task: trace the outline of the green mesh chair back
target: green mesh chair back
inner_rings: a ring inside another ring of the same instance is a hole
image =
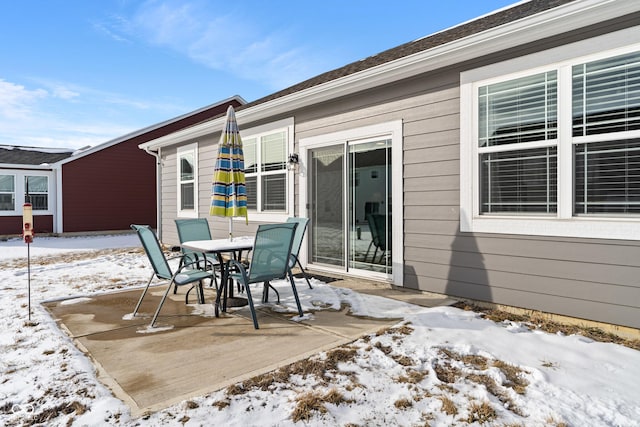
[[[271,286],[269,282],[275,280],[289,278],[299,315],[303,317],[303,312],[293,278],[290,272],[290,265],[291,249],[298,223],[293,221],[288,223],[268,224],[259,225],[255,238],[251,261],[248,272],[240,261],[235,259],[227,261],[224,278],[217,294],[215,306],[217,316],[220,305],[225,308],[227,278],[230,277],[244,286],[255,329],[259,328],[257,317],[249,284],[263,282],[263,302],[267,302],[268,291]]]
[[[176,219],[175,222],[180,243],[196,240],[211,240],[211,234],[208,222],[206,218],[193,218],[191,219]],[[182,253],[187,256],[190,261],[195,261],[199,259],[198,254],[191,250],[185,248],[181,248]]]
[[[204,303],[203,280],[215,280],[213,268],[213,264],[205,258],[201,261],[202,269],[196,267],[198,266],[184,261],[185,255],[179,255],[180,261],[179,267],[173,273],[163,251],[159,241],[150,226],[146,225],[131,224],[131,228],[136,231],[141,243],[154,271],[142,293],[134,310],[133,315],[135,317],[139,310],[145,296],[154,277],[168,281],[167,289],[163,295],[149,326],[153,327],[170,290],[173,285],[177,286],[191,285],[185,296],[185,303],[189,302],[189,294],[191,290],[195,289],[200,303]]]
[[[285,278],[289,270],[289,260],[297,223],[285,223],[281,224],[263,224],[259,226],[255,238],[255,242],[248,277],[248,283],[254,283]]]
[[[157,238],[153,230],[148,225],[131,225],[131,228],[135,230],[140,240],[157,277],[161,279],[171,280],[173,275],[168,263]]]
[[[291,253],[294,257],[298,257],[301,246],[304,236],[309,220],[308,218],[293,217],[289,217],[286,222],[289,223],[297,223],[296,231],[294,237],[292,244]]]
[[[297,262],[303,276],[307,283],[310,289],[312,289],[309,279],[306,273],[299,260],[299,254],[304,236],[309,222],[308,218],[293,217],[289,217],[286,222],[289,223],[296,223],[298,224],[292,245],[290,263],[289,267],[293,268]]]

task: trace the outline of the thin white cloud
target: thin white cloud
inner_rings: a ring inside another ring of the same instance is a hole
[[[111,15],[106,22],[93,22],[92,25],[94,29],[98,32],[118,42],[130,42],[130,40],[124,35],[128,32],[127,28],[127,20],[115,15]]]
[[[78,85],[42,79],[32,79],[38,87],[30,88],[0,78],[0,97],[3,101],[0,105],[0,129],[2,129],[2,143],[8,145],[77,148],[88,145],[96,145],[160,121],[152,117],[168,118],[184,111],[179,106],[167,103],[133,99],[124,95],[106,92]],[[142,114],[130,114],[135,110]]]
[[[30,115],[34,105],[37,101],[47,97],[49,93],[43,89],[30,90],[21,85],[5,81],[4,79],[0,79],[0,98],[3,102],[0,102],[0,118],[10,120],[22,119]]]
[[[231,7],[217,8],[215,4],[196,0],[189,2],[165,0],[144,2],[124,24],[125,18],[120,19],[113,31],[128,31],[127,37],[136,37],[147,43],[170,49],[206,67],[267,85],[273,91],[303,80],[321,71],[325,67],[318,53],[299,45],[294,34],[289,34],[286,29],[263,28],[267,25],[253,18],[241,3]]]

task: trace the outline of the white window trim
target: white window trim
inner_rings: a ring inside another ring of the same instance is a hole
[[[198,154],[198,143],[194,143],[188,145],[182,146],[177,149],[176,164],[176,198],[177,204],[176,206],[178,218],[198,218],[199,208],[199,179],[198,175],[199,171]],[[181,155],[192,151],[194,158],[194,210],[182,210],[181,193],[180,184],[181,186],[181,167],[180,163]]]
[[[311,149],[334,144],[343,144],[350,141],[366,140],[376,138],[391,138],[392,162],[392,205],[397,209],[393,211],[392,224],[392,247],[398,249],[392,251],[392,283],[397,286],[403,286],[404,272],[404,262],[403,258],[404,250],[403,211],[403,124],[401,120],[397,120],[378,124],[301,139],[299,143],[300,149],[300,217],[308,217],[306,207],[309,203],[307,190],[308,186],[308,181],[306,160]],[[307,246],[303,244],[300,252],[301,264],[306,265],[308,261],[308,255]],[[363,277],[378,277],[383,279],[389,276],[367,271]]]
[[[54,172],[50,171],[39,171],[35,170],[13,171],[7,170],[5,171],[0,171],[0,174],[5,175],[13,175],[15,180],[15,203],[14,210],[10,211],[0,211],[0,216],[21,216],[25,200],[26,190],[24,181],[26,176],[42,176],[47,177],[47,200],[48,206],[47,210],[33,210],[33,216],[49,215],[53,215],[55,211],[56,201],[56,176]]]
[[[461,232],[495,233],[548,236],[635,240],[640,239],[640,218],[592,217],[573,217],[573,172],[572,168],[573,144],[585,141],[592,137],[573,138],[571,126],[571,108],[572,98],[570,81],[572,65],[588,62],[640,50],[640,35],[639,26],[526,56],[461,73],[460,102],[460,226]],[[479,176],[477,130],[477,88],[495,81],[504,81],[545,71],[558,68],[558,211],[556,216],[515,216],[479,215]],[[640,137],[639,131],[615,135],[621,137]]]
[[[12,176],[14,181],[13,185],[14,185],[13,193],[14,199],[14,210],[0,210],[0,216],[14,216],[20,214],[21,216],[21,211],[18,210],[19,205],[19,201],[18,182],[19,180],[15,172],[7,171],[0,171],[0,175]]]
[[[294,147],[294,118],[292,117],[251,128],[240,130],[241,138],[246,140],[282,131],[286,132],[285,133],[287,152],[284,159],[288,160],[289,154],[293,153]],[[294,202],[294,176],[295,170],[291,170],[287,167],[285,174],[286,180],[286,209],[282,212],[259,212],[255,210],[248,210],[248,215],[250,219],[259,222],[285,222],[288,216],[293,216]],[[234,218],[235,221],[244,221],[244,218]]]

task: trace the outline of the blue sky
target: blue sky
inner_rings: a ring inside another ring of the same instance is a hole
[[[197,0],[174,1],[170,0],[131,1],[127,0],[21,0],[3,2],[0,17],[0,145],[77,148],[98,144],[237,95],[251,101],[321,73],[458,24],[511,4],[516,0],[404,1],[325,0],[321,2],[273,0],[231,1]]]

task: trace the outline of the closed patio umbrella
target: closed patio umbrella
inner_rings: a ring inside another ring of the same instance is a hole
[[[218,146],[218,153],[214,168],[210,212],[211,216],[229,217],[229,238],[233,239],[233,217],[244,217],[248,224],[247,201],[244,168],[244,159],[241,139],[233,107],[229,106],[227,112],[225,124],[222,130]]]

